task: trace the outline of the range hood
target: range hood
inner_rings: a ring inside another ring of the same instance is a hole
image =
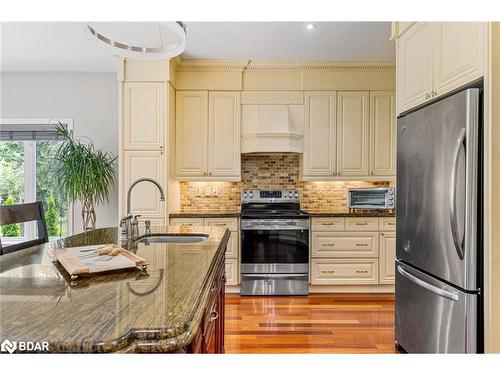
[[[242,136],[241,153],[248,153],[290,152],[298,153],[303,153],[304,105],[284,104],[248,104],[242,106]]]

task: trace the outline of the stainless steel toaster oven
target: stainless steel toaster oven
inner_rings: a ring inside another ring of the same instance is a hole
[[[348,209],[366,209],[375,210],[379,209],[386,210],[394,209],[395,205],[394,188],[385,187],[381,188],[352,188],[348,189]]]

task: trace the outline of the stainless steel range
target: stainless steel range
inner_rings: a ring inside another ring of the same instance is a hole
[[[309,215],[300,210],[299,192],[295,190],[271,190],[242,190],[241,221],[241,295],[307,295],[309,291]]]

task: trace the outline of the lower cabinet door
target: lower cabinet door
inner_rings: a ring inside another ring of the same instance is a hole
[[[311,284],[316,285],[355,285],[378,284],[378,259],[311,259]]]
[[[396,243],[395,232],[385,232],[380,234],[380,258],[379,269],[380,273],[379,278],[379,284],[395,284],[395,263]]]
[[[233,230],[230,234],[230,238],[227,246],[226,253],[226,258],[238,258],[239,250],[239,245],[238,247],[239,242],[238,239],[239,235],[238,232],[233,232]]]
[[[238,263],[238,259],[226,259],[225,263],[225,267],[226,285],[232,286],[240,284],[239,283]]]

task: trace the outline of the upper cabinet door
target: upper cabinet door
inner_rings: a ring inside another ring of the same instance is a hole
[[[330,177],[335,174],[336,152],[336,115],[335,111],[336,105],[336,93],[325,91],[305,92],[305,119],[303,165],[303,179],[310,179],[316,177]]]
[[[370,174],[380,176],[395,176],[395,133],[396,127],[395,93],[392,91],[372,91],[370,95],[370,151],[369,155],[370,165]]]
[[[123,149],[128,150],[153,149],[160,149],[164,147],[166,122],[165,121],[165,86],[161,83],[127,82],[124,85],[124,98],[123,115],[124,119],[123,138]]]
[[[185,176],[207,176],[208,160],[207,161],[208,127],[208,91],[176,91],[176,176],[180,177]]]
[[[148,151],[135,150],[133,151],[125,151],[124,156],[122,180],[123,204],[122,214],[125,214],[126,208],[126,193],[131,184],[137,179],[146,177],[151,178],[159,182],[163,189],[166,189],[166,170],[164,152],[160,150]],[[159,217],[164,218],[166,213],[165,202],[160,202],[160,194],[156,186],[150,183],[143,182],[136,185],[132,191],[130,212],[149,217]]]
[[[339,176],[364,176],[368,175],[368,143],[369,121],[369,92],[364,91],[337,92],[337,146],[338,154],[337,158],[338,172]]]
[[[240,147],[241,137],[241,113],[240,92],[231,92],[209,92],[209,113],[208,174],[211,177],[233,177],[239,180],[241,176],[241,151]]]
[[[434,86],[438,95],[446,93],[469,83],[483,76],[484,66],[484,23],[476,22],[441,22],[435,26],[435,64],[434,68],[435,80]]]
[[[398,112],[400,113],[421,104],[427,100],[432,93],[433,81],[433,29],[435,26],[433,23],[421,22],[408,29],[398,40],[397,57],[397,68]]]

